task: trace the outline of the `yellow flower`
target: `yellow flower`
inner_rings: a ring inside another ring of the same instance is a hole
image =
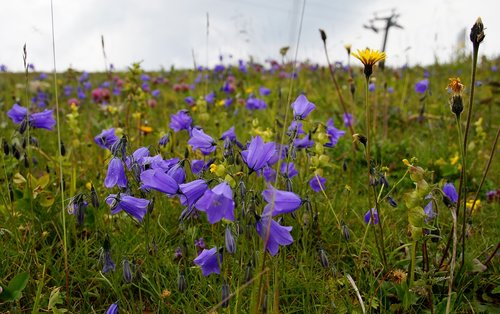
[[[351,55],[355,57],[361,61],[363,63],[365,76],[368,78],[371,76],[373,69],[373,65],[374,65],[378,62],[386,59],[386,55],[385,52],[381,52],[377,50],[372,50],[368,48],[364,49],[366,50],[357,50],[357,53],[351,53]]]
[[[471,199],[467,201],[466,205],[467,209],[471,210],[472,208],[472,206],[474,201],[475,200]],[[475,204],[474,207],[474,209],[478,209],[481,208],[481,200],[478,199]]]
[[[464,88],[464,85],[461,83],[460,78],[456,77],[458,78],[449,78],[450,83],[448,84],[447,88],[451,89],[454,94],[461,94]]]
[[[148,134],[152,132],[153,130],[153,128],[149,126],[143,125],[139,127],[141,128],[140,129],[143,133]]]
[[[459,156],[457,152],[455,155],[456,156],[451,157],[450,160],[450,164],[453,165],[457,164],[458,160],[459,162]]]

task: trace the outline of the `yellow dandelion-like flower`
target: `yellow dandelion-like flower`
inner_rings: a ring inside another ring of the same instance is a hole
[[[152,132],[153,130],[153,128],[149,126],[143,125],[141,126],[140,127],[140,131],[141,131],[146,134],[148,134]]]
[[[447,88],[451,89],[451,91],[455,94],[461,94],[464,88],[464,85],[461,83],[460,78],[456,77],[458,78],[449,78],[450,83],[448,84]]]
[[[357,50],[357,53],[352,52],[351,55],[355,57],[361,61],[363,63],[365,76],[368,78],[370,77],[373,71],[373,65],[374,65],[378,62],[386,59],[386,55],[385,52],[381,52],[377,50],[372,50],[368,48],[364,49],[366,50]]]
[[[456,154],[454,156],[450,158],[450,164],[453,165],[457,164],[459,160],[459,156],[458,153],[454,153]]]
[[[466,204],[467,209],[471,210],[473,205],[474,201],[475,200],[471,199],[467,201]],[[474,209],[478,209],[481,208],[481,200],[479,199],[477,199],[475,205],[474,204]]]

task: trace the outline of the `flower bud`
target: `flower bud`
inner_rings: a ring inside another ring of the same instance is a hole
[[[230,254],[234,254],[236,250],[236,243],[232,233],[229,226],[226,227],[225,236],[225,243],[226,249]]]
[[[229,303],[230,293],[229,285],[227,283],[223,283],[222,286],[222,302],[221,307],[224,308],[228,307]]]
[[[132,281],[132,273],[130,265],[130,263],[127,258],[125,258],[122,263],[123,265],[123,280],[127,283],[131,283]]]

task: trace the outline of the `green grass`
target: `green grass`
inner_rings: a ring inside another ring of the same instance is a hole
[[[154,191],[146,197],[155,199],[154,210],[139,224],[125,214],[111,215],[104,198],[118,189],[107,190],[103,184],[110,155],[93,142],[93,137],[109,127],[121,128],[128,137],[128,154],[141,146],[150,145],[151,156],[161,152],[163,158],[183,158],[188,150],[188,160],[201,156],[189,148],[187,131],[173,133],[169,128],[170,115],[188,107],[184,101],[185,96],[204,97],[206,91],[217,91],[216,104],[207,106],[201,101],[189,110],[194,122],[215,139],[234,124],[238,139],[244,143],[269,128],[266,140],[281,141],[282,126],[288,127],[291,117],[284,121],[289,82],[276,74],[262,73],[250,69],[248,75],[232,69],[236,81],[233,104],[227,108],[215,105],[226,97],[220,90],[226,76],[211,73],[207,86],[202,82],[187,93],[174,92],[172,85],[181,82],[191,84],[199,73],[190,70],[150,73],[151,77],[164,77],[169,83],[153,85],[161,91],[155,107],[146,105],[153,96],[141,89],[140,67],[125,73],[112,73],[124,81],[124,88],[119,96],[112,96],[107,110],[92,102],[89,90],[72,122],[67,115],[72,112],[66,96],[60,95],[62,137],[67,153],[62,157],[66,196],[71,197],[80,192],[90,193],[86,184],[93,182],[101,203],[99,208],[87,207],[83,226],[77,226],[74,216],[67,215],[69,284],[66,290],[58,167],[57,140],[53,131],[31,129],[31,134],[39,140],[39,146],[31,149],[38,162],[31,165],[31,175],[37,178],[48,172],[49,182],[39,190],[36,198],[22,179],[30,176],[23,159],[2,153],[0,220],[2,246],[0,264],[0,282],[4,287],[18,274],[26,272],[29,278],[20,298],[13,301],[0,301],[0,312],[48,311],[51,294],[60,288],[60,308],[79,313],[103,312],[119,299],[120,312],[190,313],[211,311],[234,313],[260,311],[263,305],[258,304],[260,282],[269,312],[296,313],[361,313],[356,292],[345,276],[351,274],[368,312],[444,313],[447,295],[448,257],[441,269],[437,268],[451,228],[450,211],[439,198],[436,202],[439,214],[432,224],[435,231],[417,240],[415,284],[410,290],[408,279],[399,282],[392,273],[397,269],[409,277],[411,255],[407,200],[416,187],[408,175],[390,194],[399,204],[396,209],[381,201],[388,268],[384,268],[375,244],[374,231],[362,221],[367,209],[366,165],[360,144],[353,150],[349,131],[334,148],[299,150],[295,162],[299,175],[292,179],[293,192],[310,201],[292,215],[284,215],[281,225],[292,226],[293,245],[280,247],[277,256],[264,255],[262,241],[255,232],[253,210],[260,214],[265,203],[260,194],[266,186],[262,177],[248,174],[237,152],[233,162],[223,159],[223,142],[219,141],[214,164],[225,163],[226,171],[220,178],[206,170],[204,179],[224,179],[226,173],[246,184],[247,194],[240,196],[234,185],[236,222],[230,223],[234,232],[239,229],[236,254],[224,254],[220,275],[204,277],[193,261],[196,256],[195,239],[203,238],[207,247],[223,247],[226,222],[210,225],[202,212],[197,219],[179,222],[182,206],[177,198],[171,198]],[[401,159],[418,158],[411,162],[425,169],[424,178],[430,186],[440,188],[447,181],[458,184],[460,161],[450,162],[459,152],[458,137],[446,90],[449,76],[469,77],[469,62],[465,60],[453,64],[428,66],[430,87],[425,96],[414,93],[414,84],[423,78],[423,68],[375,70],[376,88],[369,100],[378,108],[377,141],[373,145],[378,169],[385,173],[392,186],[402,178],[407,169]],[[484,263],[500,239],[499,201],[488,203],[484,193],[499,188],[499,163],[496,155],[480,195],[481,206],[472,217],[467,241],[464,272],[456,275],[454,310],[458,312],[492,312],[500,303],[499,258],[495,256],[485,271],[475,272],[474,260]],[[473,123],[482,118],[482,131],[472,124],[467,165],[469,197],[477,190],[499,123],[498,99],[500,75],[489,68],[499,60],[482,60],[477,77],[483,84],[476,89]],[[325,67],[312,72],[305,64],[293,84],[292,99],[302,92],[318,107],[303,123],[306,132],[311,131],[316,142],[328,117],[333,117],[336,127],[345,130],[338,98]],[[24,75],[4,73],[0,75],[0,135],[11,147],[14,142],[21,148],[23,137],[6,114],[16,97],[24,107],[28,104],[23,88],[14,86],[24,82]],[[356,92],[348,104],[356,120],[354,131],[364,133],[363,75],[354,68]],[[273,90],[266,98],[268,110],[250,111],[244,108],[244,100],[263,85]],[[104,275],[99,261],[104,240],[108,235],[111,245],[111,254],[117,270]],[[307,183],[318,168],[327,180],[325,195],[313,192]],[[77,86],[79,73],[68,71],[58,75],[60,92],[65,85]],[[135,280],[126,284],[122,277],[122,260],[126,257],[131,261]],[[233,295],[226,310],[220,307],[222,282],[227,282]],[[338,69],[336,73],[346,100],[350,99],[347,73]],[[93,88],[108,79],[105,74],[89,74]],[[349,228],[350,239],[346,241],[333,213]],[[387,105],[388,133],[383,135],[383,109]],[[171,139],[164,149],[156,143],[167,132]],[[429,267],[424,271],[423,242],[427,245]],[[177,289],[181,271],[187,283],[185,291]],[[139,124],[152,126],[152,134],[141,134]],[[323,268],[319,254],[321,248],[330,262]],[[132,192],[140,186],[128,172]],[[177,246],[183,249],[182,259],[173,258]],[[284,190],[287,182],[280,176],[276,187]],[[245,277],[249,270],[255,280],[245,286]],[[53,108],[52,88],[48,86],[49,108]],[[196,178],[186,165],[187,182]],[[421,121],[417,118],[424,102],[425,116]],[[395,89],[393,94],[384,92],[384,84]],[[423,208],[428,202],[421,197],[419,203]],[[38,74],[30,73],[29,80],[34,80]]]

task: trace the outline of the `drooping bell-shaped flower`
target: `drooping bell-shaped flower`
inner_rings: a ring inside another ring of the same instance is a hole
[[[273,156],[276,151],[276,146],[274,142],[265,143],[260,136],[256,136],[251,140],[250,144],[247,149],[241,152],[243,160],[251,171],[257,171],[263,168]]]
[[[371,208],[373,209],[367,211],[367,212],[364,216],[364,221],[366,224],[370,224],[374,225],[378,224],[379,220],[378,212],[375,208]],[[372,218],[372,212],[373,214],[373,221]]]
[[[256,229],[259,235],[265,243],[265,247],[272,256],[276,255],[279,249],[279,246],[289,245],[293,243],[293,239],[290,233],[293,227],[282,226],[277,222],[268,216],[263,216],[256,222]]]
[[[140,177],[142,184],[140,188],[143,189],[153,189],[161,192],[166,194],[170,196],[176,195],[179,189],[178,183],[171,177],[167,174],[161,169],[148,169],[141,173]]]
[[[111,194],[106,198],[106,202],[111,208],[111,214],[116,214],[123,210],[136,219],[141,223],[147,211],[150,201],[145,199],[137,198],[129,195],[123,194]]]
[[[301,120],[305,119],[310,112],[316,108],[316,107],[313,103],[309,102],[305,95],[300,94],[297,98],[291,105],[293,109],[293,113],[295,121],[296,120]]]
[[[263,215],[272,215],[273,217],[280,214],[290,213],[296,210],[301,206],[302,202],[301,198],[293,192],[284,191],[276,189],[269,184],[267,189],[263,191],[262,196],[263,194],[264,200],[268,203],[264,209]]]
[[[458,195],[455,186],[454,187],[453,183],[446,183],[443,187],[443,192],[453,203],[457,203],[458,201]]]
[[[104,181],[106,188],[111,188],[117,185],[122,188],[126,188],[128,183],[124,168],[123,163],[121,159],[117,157],[113,157],[108,165],[108,169],[106,177]]]
[[[222,258],[222,256],[217,252],[217,248],[215,247],[209,250],[205,249],[193,260],[195,264],[200,266],[202,271],[203,276],[207,276],[213,273],[220,274],[220,270],[218,258]]]
[[[171,129],[173,129],[176,133],[184,129],[189,131],[191,129],[192,119],[189,115],[187,110],[182,110],[171,116],[171,120],[169,125]]]
[[[202,179],[198,179],[193,181],[179,185],[179,188],[182,194],[180,197],[182,205],[190,207],[196,203],[200,197],[204,194],[208,187],[206,182]]]
[[[100,134],[94,137],[94,139],[95,143],[99,145],[102,148],[107,149],[111,149],[111,146],[120,139],[115,135],[115,131],[114,127],[109,129],[103,130]]]
[[[309,182],[309,186],[316,192],[321,192],[321,191],[326,189],[325,186],[327,180],[324,178],[318,175],[314,175]]]
[[[204,155],[208,155],[216,150],[216,144],[213,138],[203,132],[203,130],[194,128],[192,131],[191,137],[188,141],[188,145],[192,146],[193,150],[199,149]]]
[[[219,221],[223,218],[228,219],[226,220],[234,221],[234,210],[235,204],[233,200],[233,194],[231,188],[227,182],[222,182],[211,190],[207,189],[201,198],[196,202],[195,206],[197,209],[206,213],[208,221],[213,224]]]

